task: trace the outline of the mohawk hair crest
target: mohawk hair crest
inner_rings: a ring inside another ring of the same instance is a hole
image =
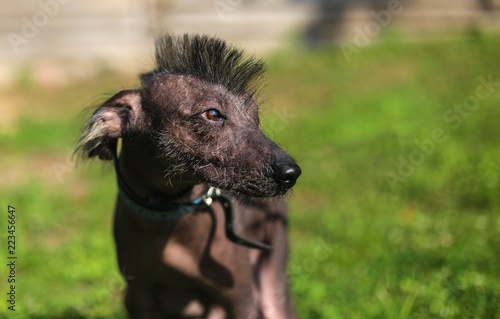
[[[157,68],[151,72],[141,75],[141,80],[144,85],[154,76],[160,73],[191,75],[211,83],[220,85],[237,94],[247,93],[253,96],[257,89],[258,81],[262,76],[266,69],[264,62],[254,56],[246,56],[244,52],[230,45],[218,38],[205,35],[192,35],[186,34],[177,37],[167,34],[155,39],[156,55]]]

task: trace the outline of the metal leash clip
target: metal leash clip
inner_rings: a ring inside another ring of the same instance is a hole
[[[203,201],[204,202],[206,206],[210,206],[212,204],[214,195],[216,196],[214,197],[220,197],[221,193],[221,190],[212,186],[210,186],[207,192],[203,197],[202,195],[201,201]]]

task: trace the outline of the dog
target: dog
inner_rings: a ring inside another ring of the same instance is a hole
[[[140,88],[121,91],[96,108],[84,126],[77,147],[77,153],[84,158],[96,157],[114,162],[119,190],[114,215],[114,234],[119,268],[135,278],[128,281],[124,304],[131,319],[153,319],[168,318],[295,319],[296,315],[291,302],[286,272],[288,245],[286,226],[287,216],[285,198],[301,173],[301,169],[289,155],[260,130],[256,93],[265,70],[263,61],[251,56],[218,38],[204,35],[189,35],[175,36],[167,34],[156,38],[156,68],[142,75]]]

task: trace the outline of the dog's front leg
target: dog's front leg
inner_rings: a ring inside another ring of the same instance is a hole
[[[259,257],[258,270],[260,286],[260,298],[262,315],[264,319],[296,319],[297,317],[292,305],[290,298],[289,285],[286,267],[288,258],[288,238],[286,222],[286,210],[284,204],[277,204],[268,206],[269,216],[273,216],[267,222],[265,226],[267,229],[266,233],[267,240],[273,247],[273,251],[266,252],[262,252]]]
[[[164,319],[164,316],[155,308],[149,295],[141,292],[133,287],[129,285],[127,288],[125,299],[125,305],[128,315],[129,319]]]

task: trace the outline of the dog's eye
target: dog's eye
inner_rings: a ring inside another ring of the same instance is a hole
[[[219,121],[226,119],[224,117],[218,110],[214,109],[210,109],[202,113],[201,114],[202,117],[208,120],[216,122]]]

